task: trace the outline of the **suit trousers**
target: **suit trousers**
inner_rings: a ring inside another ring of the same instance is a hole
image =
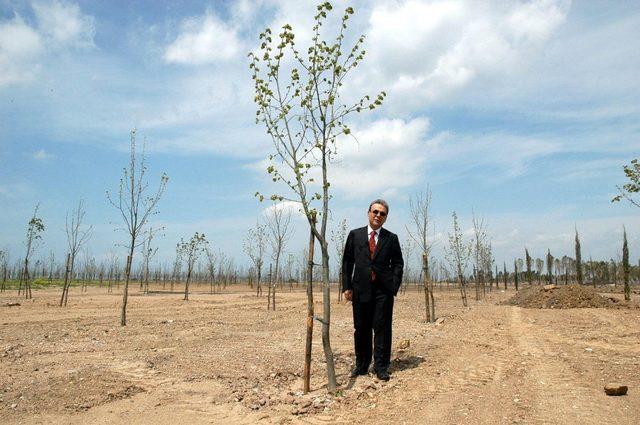
[[[376,370],[388,370],[390,362],[392,330],[392,320],[394,296],[379,285],[374,282],[371,300],[367,302],[353,302],[354,334],[356,365],[362,368],[368,368],[371,362],[373,352],[374,366]],[[373,337],[373,351],[372,348],[372,335]]]

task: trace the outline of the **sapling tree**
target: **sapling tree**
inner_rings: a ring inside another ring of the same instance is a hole
[[[196,231],[189,241],[181,240],[178,244],[178,249],[181,253],[182,258],[186,260],[187,271],[184,294],[184,300],[188,302],[189,296],[189,286],[194,266],[200,255],[205,252],[208,244],[205,235],[197,232]]]
[[[84,201],[80,198],[77,208],[72,210],[71,214],[67,213],[65,223],[65,232],[67,237],[68,251],[66,267],[62,293],[59,305],[61,307],[67,305],[69,290],[74,272],[74,268],[78,253],[90,238],[93,230],[93,226],[83,227],[83,223],[85,216]]]
[[[24,265],[19,285],[18,294],[20,294],[23,281],[24,283],[25,299],[32,299],[30,272],[29,271],[29,260],[36,249],[45,229],[42,219],[38,217],[39,203],[34,207],[34,212],[27,226],[27,230],[25,240],[25,245],[26,249],[23,266]]]
[[[460,229],[456,212],[452,212],[453,224],[453,232],[448,234],[448,246],[444,247],[445,256],[457,278],[461,295],[464,308],[468,306],[467,300],[465,274],[468,262],[471,256],[472,246],[471,242],[465,242],[461,229]]]
[[[267,237],[266,232],[266,225],[257,222],[255,227],[249,229],[245,238],[243,248],[244,252],[249,256],[256,270],[256,296],[260,297],[262,293],[261,282],[261,278],[264,254],[265,253]]]
[[[281,272],[280,261],[282,253],[291,235],[292,230],[291,225],[291,210],[284,205],[280,205],[274,204],[271,208],[267,209],[265,216],[265,220],[267,227],[267,239],[271,247],[272,257],[275,263],[275,269],[271,281],[270,287],[268,291],[268,311],[270,307],[275,311],[275,297],[277,282],[279,281]]]
[[[472,217],[474,236],[472,246],[472,250],[475,262],[476,278],[476,283],[475,287],[476,291],[476,301],[480,300],[480,293],[485,294],[485,279],[490,273],[492,262],[491,246],[488,240],[487,227],[484,218],[477,218],[473,212]]]
[[[402,294],[405,294],[410,280],[413,272],[412,264],[412,260],[416,246],[415,242],[413,240],[408,234],[402,247],[404,260],[403,280],[401,286],[401,290]],[[419,275],[422,276],[422,271]]]
[[[157,212],[156,207],[164,192],[168,181],[168,176],[163,173],[156,191],[150,194],[149,185],[145,178],[146,172],[144,145],[141,155],[136,155],[136,129],[130,132],[130,156],[128,166],[123,169],[123,174],[121,178],[117,198],[107,191],[107,197],[111,205],[119,211],[124,224],[124,228],[128,236],[128,242],[126,246],[128,254],[125,270],[125,283],[123,293],[123,299],[121,308],[120,321],[121,326],[126,326],[126,312],[128,296],[128,290],[134,253],[136,248],[143,244],[142,235],[151,216]]]
[[[311,46],[301,52],[296,45],[294,31],[288,23],[276,37],[268,27],[260,35],[260,47],[258,51],[250,54],[252,75],[255,87],[256,122],[263,124],[272,140],[275,151],[269,158],[271,162],[267,170],[273,181],[283,183],[289,194],[273,194],[270,199],[282,201],[286,199],[298,202],[320,247],[322,258],[323,310],[322,325],[322,339],[327,369],[328,389],[332,393],[336,389],[335,366],[330,341],[330,322],[329,253],[327,231],[330,195],[329,164],[336,154],[338,139],[351,133],[347,123],[347,117],[355,112],[374,109],[382,104],[386,94],[382,91],[373,99],[367,95],[349,106],[342,101],[342,93],[346,77],[352,74],[365,55],[363,47],[364,36],[359,37],[350,49],[346,47],[345,34],[349,18],[354,12],[351,6],[345,9],[337,35],[327,41],[321,31],[328,15],[333,9],[329,1],[318,5],[311,33]],[[255,193],[262,200],[265,196]],[[311,219],[317,217],[317,224]]]
[[[149,264],[151,260],[156,254],[158,250],[158,247],[154,247],[152,244],[154,236],[159,232],[163,231],[163,228],[156,228],[150,227],[145,233],[144,240],[142,245],[143,265],[143,275],[140,284],[142,289],[145,294],[148,294],[149,290]]]
[[[342,301],[342,286],[343,280],[342,265],[342,261],[344,253],[344,246],[346,242],[347,232],[347,223],[346,219],[342,219],[339,223],[336,229],[331,230],[331,241],[333,242],[336,253],[336,261],[338,269],[338,301]]]
[[[170,292],[173,292],[175,283],[179,283],[181,279],[182,269],[182,263],[183,259],[182,256],[182,252],[178,243],[176,246],[175,256],[172,269],[172,275],[170,287]]]
[[[0,277],[0,292],[5,292],[7,278],[9,270],[9,254],[7,250],[0,250],[0,266],[1,270]]]
[[[214,293],[215,276],[216,268],[216,263],[217,259],[215,253],[207,246],[205,247],[206,263],[206,267],[210,285],[210,293]]]
[[[425,191],[416,194],[409,199],[410,212],[412,224],[411,228],[405,226],[408,233],[415,243],[420,251],[422,262],[422,274],[425,303],[425,317],[427,322],[435,322],[435,302],[433,294],[433,285],[429,273],[429,258],[432,247],[432,243],[429,232],[429,228],[431,221],[430,209],[432,196],[430,188],[428,186]]]

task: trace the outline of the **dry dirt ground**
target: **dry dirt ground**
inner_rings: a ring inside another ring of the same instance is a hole
[[[80,295],[74,287],[67,309],[57,308],[58,290],[34,291],[35,301],[20,300],[14,292],[0,294],[0,423],[131,424],[219,423],[230,424],[252,423],[507,424],[637,424],[640,420],[640,309],[531,309],[499,304],[514,294],[496,290],[479,303],[470,299],[470,308],[462,308],[457,291],[436,291],[439,324],[423,323],[423,295],[417,291],[398,296],[395,307],[392,379],[386,383],[369,376],[350,379],[348,374],[353,362],[351,306],[335,301],[332,311],[332,341],[340,390],[335,396],[326,395],[319,326],[315,325],[312,393],[302,397],[302,368],[306,309],[304,292],[279,291],[276,312],[266,312],[266,300],[237,287],[218,294],[193,293],[187,303],[177,294],[131,295],[127,327],[118,326],[119,296],[95,287]],[[617,381],[630,386],[627,396],[610,397],[602,389],[608,381]],[[410,339],[410,348],[399,350],[401,340]],[[5,306],[18,301],[21,306]]]

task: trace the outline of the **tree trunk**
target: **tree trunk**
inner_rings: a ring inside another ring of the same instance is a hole
[[[272,264],[270,264],[269,272],[268,277],[268,296],[267,303],[268,301],[267,307],[268,311],[270,310],[271,306],[271,297],[273,284],[272,283]]]
[[[323,310],[322,333],[322,342],[324,351],[327,370],[328,386],[328,390],[330,393],[334,393],[337,387],[335,372],[334,358],[330,342],[330,313],[331,309],[330,300],[329,263],[329,258],[328,247],[325,241],[324,245],[321,243],[323,278]]]
[[[458,274],[459,288],[460,288],[462,303],[463,301],[463,306],[466,307],[468,306],[467,299],[464,277],[460,274]]]
[[[312,349],[313,327],[314,306],[313,301],[313,268],[314,246],[315,239],[312,229],[310,233],[309,250],[308,272],[307,281],[307,309],[306,332],[305,358],[303,375],[304,383],[304,387],[303,391],[306,395],[310,390],[310,384]]]
[[[260,265],[257,270],[256,295],[257,297],[261,296],[262,292],[261,283],[261,265]]]
[[[428,270],[428,257],[427,253],[423,253],[422,257],[423,263],[423,281],[425,301],[425,313],[426,321],[432,323],[435,319],[431,313],[431,302],[432,294],[430,294],[430,290]]]
[[[338,278],[338,301],[339,303],[342,299],[342,290],[343,278],[342,267],[340,263],[340,266]]]
[[[126,310],[128,298],[128,289],[130,274],[132,259],[134,243],[132,242],[130,251],[130,255],[128,255],[125,270],[125,284],[123,292],[123,298],[121,311],[120,324],[122,326],[126,326]]]
[[[70,269],[71,259],[71,255],[72,254],[68,253],[66,262],[65,273],[64,281],[62,294],[60,302],[60,307],[65,306],[66,306],[66,302],[68,290],[69,280]]]
[[[189,296],[189,287],[191,275],[191,267],[189,267],[185,284],[185,288],[184,301],[188,301],[189,299],[188,294]]]

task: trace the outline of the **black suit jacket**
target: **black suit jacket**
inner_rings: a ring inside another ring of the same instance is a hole
[[[371,277],[371,271],[375,271],[376,283],[391,294],[396,295],[401,285],[404,264],[401,249],[397,235],[383,228],[380,229],[378,240],[373,258],[371,258],[369,250],[369,237],[367,233],[368,226],[350,231],[345,246],[342,268],[343,278],[343,290],[353,290],[353,302],[367,302],[371,300],[373,291]]]

